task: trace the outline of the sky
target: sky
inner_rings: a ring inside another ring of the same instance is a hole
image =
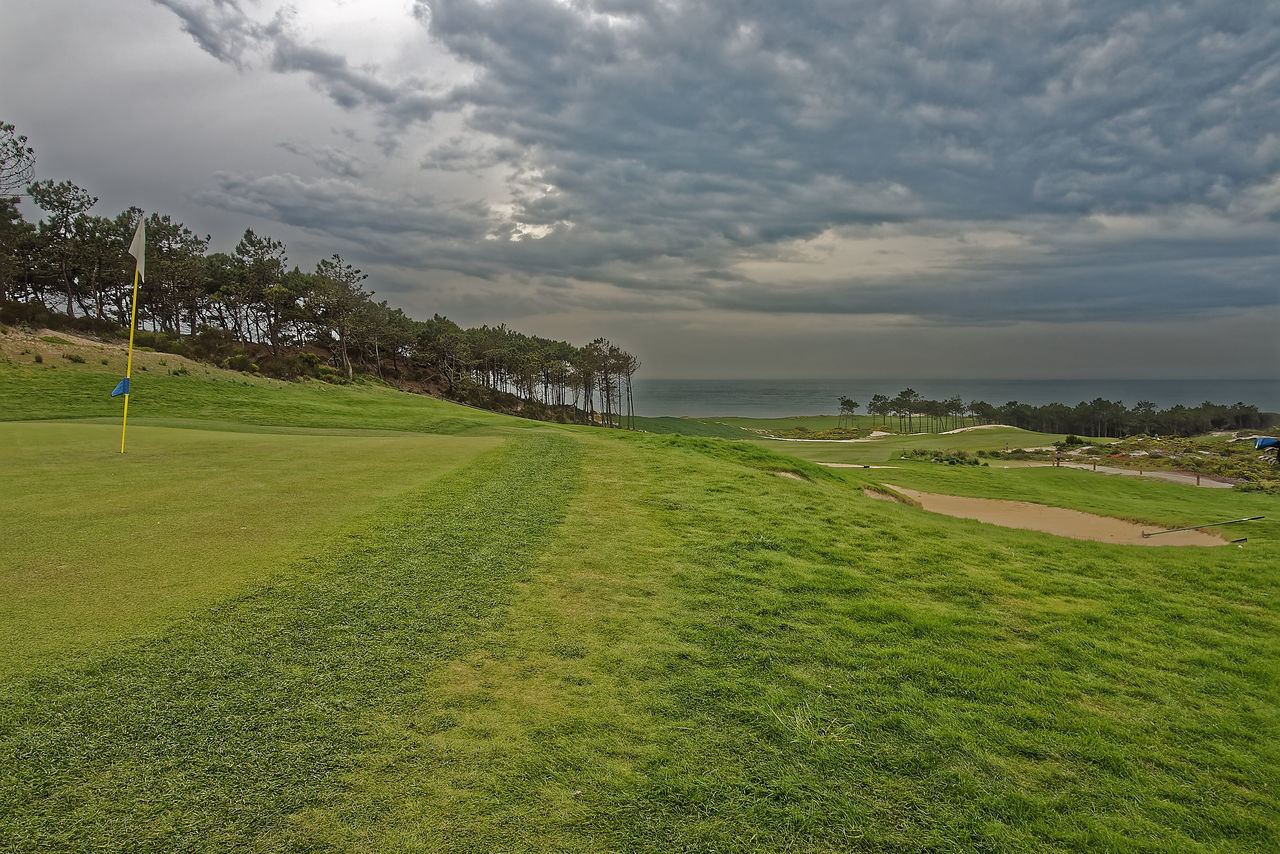
[[[1280,3],[1033,0],[304,0],[0,0],[0,112],[37,150],[36,177],[73,181],[101,199],[94,212],[111,216],[131,205],[172,216],[228,252],[247,228],[286,242],[290,263],[308,269],[335,251],[367,272],[374,295],[422,320],[438,313],[467,326],[485,323],[582,344],[601,335],[640,357],[642,378],[879,378],[1275,377],[1280,344]]]

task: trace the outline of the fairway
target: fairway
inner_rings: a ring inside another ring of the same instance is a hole
[[[821,462],[857,464],[883,463],[894,459],[900,451],[918,448],[960,450],[1044,447],[1062,439],[1063,435],[1038,433],[1012,428],[994,428],[948,435],[929,434],[893,435],[876,439],[852,441],[819,441],[753,440],[758,444],[778,453]]]

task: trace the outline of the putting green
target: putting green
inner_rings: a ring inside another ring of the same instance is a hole
[[[89,650],[103,643],[153,629],[174,616],[274,574],[332,533],[376,512],[380,503],[460,466],[504,441],[501,437],[458,437],[367,431],[335,436],[301,429],[263,433],[129,426],[127,454],[120,455],[118,425],[58,422],[0,422],[0,465],[6,487],[0,495],[0,516],[9,521],[9,532],[0,541],[0,624],[7,639],[0,657],[0,674],[16,671],[54,654]]]

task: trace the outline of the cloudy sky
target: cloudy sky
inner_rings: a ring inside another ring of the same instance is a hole
[[[35,145],[38,177],[72,180],[101,198],[97,212],[111,215],[132,204],[173,216],[228,251],[247,226],[286,242],[290,261],[308,269],[333,251],[363,267],[377,296],[421,319],[439,312],[466,325],[505,322],[522,331],[581,342],[603,334],[641,357],[643,377],[1274,377],[1280,348],[1280,3],[1033,0],[304,0],[0,0],[0,113]]]

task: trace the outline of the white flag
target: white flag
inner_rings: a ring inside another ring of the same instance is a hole
[[[145,233],[144,220],[140,218],[134,237],[128,251],[136,260],[136,267],[140,278],[145,281]]]

